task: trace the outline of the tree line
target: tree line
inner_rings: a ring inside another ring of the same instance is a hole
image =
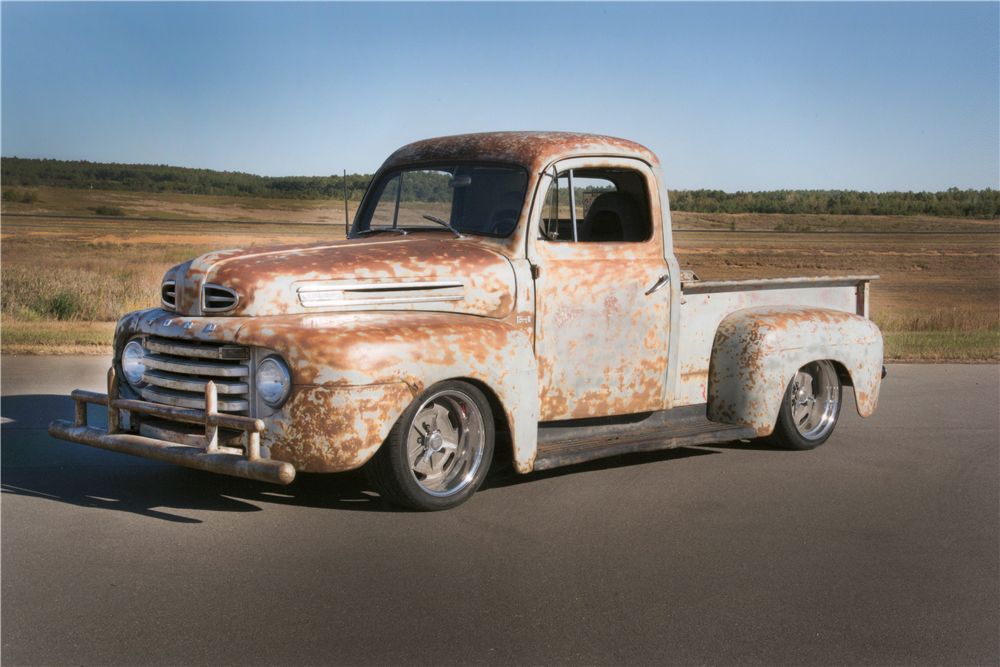
[[[188,194],[301,199],[344,199],[344,177],[336,175],[324,177],[264,177],[238,172],[228,172],[157,165],[131,165],[96,163],[85,161],[46,160],[2,157],[0,161],[0,181],[5,186],[35,187],[44,185],[49,186],[139,192],[176,192]],[[346,177],[348,200],[360,200],[373,175],[352,174]]]
[[[452,191],[448,186],[450,175],[442,172],[434,171],[409,171],[402,175],[403,180],[402,191],[399,197],[401,201],[412,202],[452,202]],[[399,182],[399,177],[394,177],[385,187],[381,195],[383,200],[395,198]]]
[[[6,187],[53,186],[141,192],[176,192],[192,194],[304,199],[344,199],[344,178],[338,175],[309,177],[265,177],[237,172],[227,172],[156,165],[128,165],[2,157],[0,161],[0,183]],[[788,190],[728,193],[718,190],[674,190],[669,192],[671,210],[705,213],[764,213],[874,215],[917,215],[995,219],[1000,217],[1000,190],[962,190],[954,187],[942,192],[865,192],[841,190]],[[371,173],[346,175],[348,200],[360,200],[372,177]],[[404,199],[410,190],[437,190],[443,187],[428,174],[426,182],[418,177],[404,187]]]
[[[881,193],[835,190],[784,190],[764,192],[744,192],[730,193],[714,190],[670,191],[671,210],[707,213],[766,213],[861,215],[921,215],[939,217],[961,217],[994,219],[1000,217],[1000,191],[991,189],[979,190],[961,190],[954,187],[942,192],[885,192]]]

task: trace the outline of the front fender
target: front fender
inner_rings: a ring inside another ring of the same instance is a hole
[[[279,316],[247,321],[240,329],[235,342],[272,349],[281,354],[289,365],[297,395],[304,395],[309,387],[313,406],[320,394],[336,395],[341,402],[346,389],[375,386],[387,388],[379,391],[378,414],[381,427],[370,426],[365,442],[354,441],[350,448],[360,454],[349,462],[349,467],[358,467],[375,452],[393,423],[420,391],[442,380],[465,378],[481,382],[497,395],[512,432],[515,465],[519,471],[530,471],[535,456],[538,414],[537,370],[529,336],[505,322],[459,314],[407,312],[371,312],[300,316]],[[338,440],[333,432],[344,419],[330,420],[328,439]],[[309,428],[312,440],[325,438],[314,426]],[[407,386],[405,394],[388,387]],[[319,419],[325,410],[309,409]],[[342,461],[337,469],[348,469]]]
[[[871,416],[877,405],[883,358],[882,336],[876,325],[862,316],[847,312],[796,306],[752,308],[736,311],[722,320],[715,335],[709,369],[707,397],[707,416],[712,421],[749,426],[757,431],[759,437],[773,432],[782,398],[795,372],[807,363],[819,360],[832,360],[844,368],[851,378],[859,414],[863,417]]]

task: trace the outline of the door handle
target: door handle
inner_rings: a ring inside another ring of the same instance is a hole
[[[669,274],[662,274],[657,281],[649,290],[645,292],[645,295],[648,296],[656,292],[666,286],[669,282]]]

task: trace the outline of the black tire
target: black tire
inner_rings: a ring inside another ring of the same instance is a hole
[[[830,361],[823,360],[809,363],[797,371],[785,392],[774,431],[766,440],[774,447],[790,450],[810,450],[822,444],[830,437],[838,420],[842,404],[842,386],[836,369]]]
[[[475,387],[462,381],[445,381],[423,391],[404,412],[391,430],[387,439],[365,467],[366,476],[377,492],[392,503],[415,510],[434,511],[453,508],[468,500],[478,489],[488,473],[493,454],[495,436],[493,419],[487,398]]]

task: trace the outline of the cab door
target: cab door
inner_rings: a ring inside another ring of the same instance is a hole
[[[654,176],[645,164],[631,159],[602,160],[571,159],[551,167],[539,187],[545,198],[534,210],[528,253],[535,278],[536,312],[536,351],[539,373],[540,421],[550,421],[638,413],[664,409],[669,325],[670,278],[658,222],[658,192]]]

